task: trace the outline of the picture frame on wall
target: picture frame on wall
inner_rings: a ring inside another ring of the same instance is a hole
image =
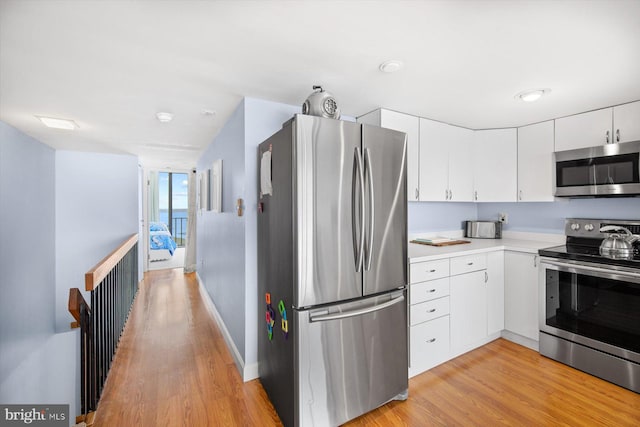
[[[210,210],[216,213],[222,213],[222,177],[223,179],[222,170],[222,159],[215,159],[212,165],[210,180]]]
[[[199,195],[199,210],[209,210],[209,196],[208,198],[209,191],[208,186],[209,188],[209,170],[204,171],[199,173],[198,177]]]

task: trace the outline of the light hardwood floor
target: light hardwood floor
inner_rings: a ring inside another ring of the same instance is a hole
[[[201,299],[195,274],[183,275],[182,269],[154,271],[147,273],[135,302],[96,414],[95,426],[277,426],[281,424],[258,380],[243,383],[218,328]],[[640,426],[640,395],[562,365],[521,346],[500,339],[483,347],[452,360],[410,380],[410,398],[405,402],[392,402],[349,423],[355,426]]]

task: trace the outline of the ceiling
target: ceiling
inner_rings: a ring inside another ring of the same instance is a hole
[[[136,154],[147,168],[190,169],[244,96],[301,106],[315,84],[321,84],[336,97],[344,115],[358,116],[381,106],[474,129],[518,126],[640,99],[640,0],[542,1],[275,1],[15,0],[0,0],[0,119],[54,148],[63,149]],[[72,119],[80,126],[74,132],[45,128],[34,115]],[[531,88],[551,88],[551,94],[532,104],[514,100],[515,93]],[[378,65],[389,58],[403,61],[404,67],[393,75],[379,72]],[[173,112],[174,120],[164,125],[154,118],[157,111]]]

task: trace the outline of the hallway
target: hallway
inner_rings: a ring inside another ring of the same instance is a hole
[[[195,274],[184,275],[181,269],[168,269],[148,272],[135,300],[102,396],[98,408],[94,425],[100,427],[127,426],[218,426],[281,425],[258,380],[243,383],[219,330],[202,299]]]

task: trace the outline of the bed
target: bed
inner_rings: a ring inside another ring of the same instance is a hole
[[[158,261],[170,259],[173,255],[177,246],[170,233],[165,223],[157,222],[150,222],[150,247],[149,256],[150,261]]]

